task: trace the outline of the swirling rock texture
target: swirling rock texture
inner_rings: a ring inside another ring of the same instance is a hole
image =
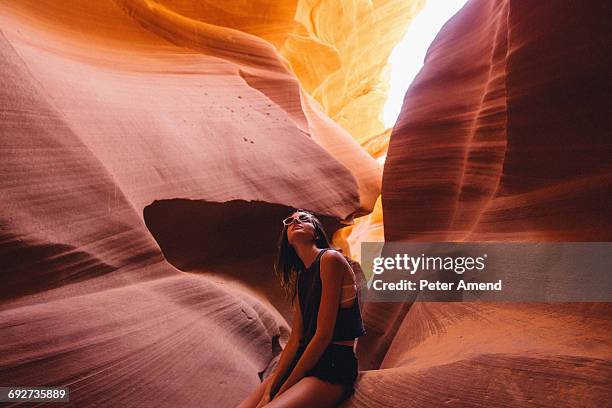
[[[508,1],[470,3],[446,26],[430,50],[426,66],[408,93],[399,123],[392,135],[380,201],[381,167],[374,159],[385,154],[388,135],[377,118],[385,95],[385,60],[423,1],[260,1],[249,2],[118,0],[91,1],[13,0],[0,2],[0,278],[0,385],[68,385],[73,406],[233,406],[255,387],[277,357],[287,333],[289,309],[270,270],[279,220],[293,206],[319,211],[328,231],[353,246],[366,237],[382,236],[385,209],[385,239],[546,240],[609,240],[609,132],[603,119],[608,64],[601,63],[609,39],[604,6],[580,9],[562,1],[534,6]],[[610,383],[610,308],[605,305],[492,305],[366,304],[364,315],[368,329],[358,348],[363,371],[349,406],[499,406],[572,404],[599,406]],[[353,228],[338,230],[342,220],[373,214]]]
[[[117,1],[16,1],[0,3],[0,203],[2,210],[0,221],[0,385],[60,385],[69,387],[74,406],[232,406],[254,388],[277,354],[287,333],[288,308],[271,268],[280,221],[293,206],[319,212],[330,234],[357,215],[371,212],[380,193],[381,166],[341,127],[327,117],[318,104],[303,89],[276,47],[292,28],[296,4],[263,1],[246,11],[241,3],[221,9],[212,2],[191,7],[185,2]],[[205,13],[210,21],[196,19]]]
[[[612,10],[609,2],[591,2],[588,7],[577,7],[572,1],[526,2],[509,0],[493,2],[471,1],[445,25],[429,49],[425,65],[406,94],[400,118],[393,131],[384,168],[382,194],[386,241],[610,241],[612,237],[612,181],[609,100],[610,57],[606,50],[612,39],[608,16]],[[362,374],[352,406],[440,406],[473,407],[548,406],[596,407],[608,405],[612,379],[612,308],[610,304],[492,304],[450,303],[366,304],[365,317],[370,334],[358,345],[362,368],[373,369]]]

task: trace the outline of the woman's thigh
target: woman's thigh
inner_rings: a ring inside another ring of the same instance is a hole
[[[326,407],[335,407],[338,403],[343,394],[343,386],[326,382],[315,377],[309,376],[302,379],[284,392],[264,407],[269,408],[286,408],[317,407],[325,408]]]

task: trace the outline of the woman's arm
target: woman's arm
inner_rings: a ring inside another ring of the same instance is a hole
[[[267,392],[272,389],[287,371],[295,355],[299,345],[299,341],[302,336],[303,330],[303,324],[299,300],[299,294],[296,290],[296,305],[294,308],[294,317],[293,317],[291,333],[288,341],[282,353],[276,368],[272,374],[271,380]]]
[[[276,395],[279,395],[303,378],[305,373],[317,363],[326,348],[332,340],[340,300],[343,275],[350,266],[343,255],[335,251],[328,251],[321,256],[320,272],[322,287],[321,299],[317,319],[317,329],[312,339],[309,343],[297,364],[290,375],[280,389]]]

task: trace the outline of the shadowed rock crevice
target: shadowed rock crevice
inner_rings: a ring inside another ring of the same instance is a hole
[[[276,367],[280,359],[280,356],[283,350],[283,349],[280,343],[280,335],[275,335],[272,339],[272,355],[274,356],[270,361],[270,362],[266,368],[258,373],[258,377],[259,377],[261,381],[265,380],[273,371]]]
[[[268,256],[271,268],[277,249],[276,245],[282,228],[281,220],[289,215],[293,208],[287,206],[256,201],[234,200],[226,202],[212,202],[183,199],[171,199],[167,200],[157,200],[143,209],[145,224],[159,245],[168,261],[181,270],[186,271],[210,267],[220,267],[237,261]],[[323,215],[318,215],[329,237],[342,226],[338,219]],[[244,277],[249,274],[244,271],[238,271],[236,276]]]

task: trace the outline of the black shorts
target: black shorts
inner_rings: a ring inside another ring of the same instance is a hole
[[[354,383],[358,374],[358,366],[357,359],[353,350],[353,346],[334,344],[332,343],[327,347],[316,365],[305,373],[305,377],[313,376],[331,383],[343,385],[344,391],[342,401],[346,399],[352,395],[354,391]]]
[[[357,359],[353,350],[353,346],[335,344],[331,343],[324,351],[318,362],[309,370],[305,373],[305,377],[312,376],[331,383],[343,385],[344,391],[341,401],[343,401],[351,396],[354,392],[354,383],[358,374],[358,366]],[[306,345],[300,345],[293,360],[284,376],[271,391],[270,399],[274,397],[299,360],[305,349]]]

